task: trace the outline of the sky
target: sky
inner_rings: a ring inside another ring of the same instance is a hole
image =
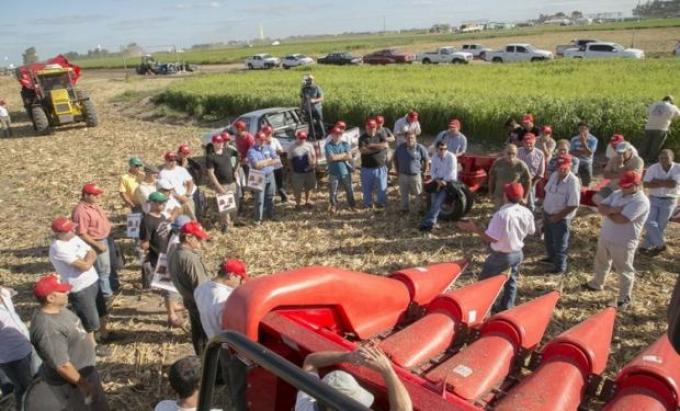
[[[187,48],[194,44],[254,39],[259,37],[261,24],[266,37],[281,38],[293,35],[324,34],[338,34],[344,32],[381,31],[384,23],[388,30],[429,27],[438,23],[457,25],[466,21],[497,21],[516,22],[560,11],[567,13],[577,9],[585,14],[604,12],[621,12],[628,16],[639,0],[378,0],[374,1],[356,0],[331,1],[327,0],[256,0],[244,1],[222,0],[31,0],[29,9],[23,2],[4,0],[0,16],[0,65],[21,63],[21,56],[26,47],[35,46],[41,58],[47,58],[60,52],[75,51],[82,53],[100,46],[110,51],[119,51],[121,46],[134,42],[146,48],[148,52],[158,51],[168,47]]]

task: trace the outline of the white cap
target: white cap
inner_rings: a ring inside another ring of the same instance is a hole
[[[159,179],[157,183],[157,189],[170,190],[174,189],[173,188],[173,184],[167,179]]]
[[[369,392],[359,385],[355,378],[349,373],[342,371],[334,371],[329,373],[322,379],[325,383],[367,407],[370,407],[374,401],[374,396]]]
[[[616,147],[616,152],[619,153],[625,153],[625,152],[630,150],[633,148],[631,144],[627,142],[623,141],[623,142],[618,143]]]

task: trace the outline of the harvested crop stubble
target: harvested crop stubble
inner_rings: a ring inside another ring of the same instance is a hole
[[[15,121],[15,139],[0,139],[0,147],[8,156],[3,172],[6,184],[0,185],[0,283],[15,288],[19,293],[15,300],[22,319],[29,320],[36,305],[31,296],[30,286],[38,274],[53,270],[46,256],[51,236],[48,223],[58,214],[68,214],[78,199],[78,191],[84,181],[97,180],[106,191],[102,200],[116,226],[116,237],[123,238],[125,213],[116,192],[119,176],[125,172],[129,155],[137,155],[150,162],[160,161],[164,152],[186,142],[196,149],[200,142],[200,129],[187,126],[171,126],[155,122],[141,121],[121,114],[127,103],[111,103],[109,99],[129,90],[143,91],[168,84],[171,80],[135,81],[130,83],[104,77],[93,77],[86,71],[82,87],[89,90],[103,118],[98,128],[73,127],[61,129],[51,136],[35,137],[26,117],[20,114],[20,99],[16,82],[10,78],[0,78],[0,95],[6,96]],[[258,226],[236,227],[226,235],[208,226],[212,240],[205,245],[207,267],[213,271],[222,257],[228,255],[244,258],[251,274],[258,276],[312,264],[330,265],[382,275],[400,268],[457,259],[466,256],[471,259],[470,273],[478,273],[487,250],[481,242],[445,223],[442,229],[430,236],[422,236],[417,230],[417,217],[404,218],[391,209],[374,217],[367,210],[330,217],[325,211],[327,199],[326,184],[321,184],[314,211],[299,213],[290,205],[276,205],[280,221]],[[192,352],[189,335],[184,330],[167,330],[161,296],[140,289],[139,266],[135,263],[132,240],[121,239],[129,263],[122,272],[123,290],[114,303],[110,326],[124,338],[111,344],[111,356],[97,359],[112,410],[150,410],[160,400],[173,397],[167,381],[167,368],[175,360]],[[580,291],[577,286],[591,273],[595,243],[600,221],[596,215],[583,212],[574,224],[571,272],[564,280],[544,274],[545,267],[537,262],[543,255],[543,244],[536,238],[529,239],[520,283],[518,303],[555,289],[562,289],[562,295],[544,340],[553,337],[614,301],[616,293],[616,276],[610,276],[605,291],[591,294]],[[677,254],[667,253],[656,259],[637,258],[638,278],[635,287],[635,301],[629,310],[619,314],[607,373],[610,377],[638,352],[656,339],[665,329],[665,310],[677,270]],[[487,221],[492,206],[483,199],[473,210],[472,217]],[[676,249],[680,243],[677,223],[669,227],[670,245]],[[464,275],[455,286],[467,284],[475,280],[473,275]],[[391,193],[390,203],[397,205],[396,193]],[[214,200],[210,193],[211,213],[215,212]],[[11,401],[0,409],[13,410]]]
[[[475,141],[498,144],[503,140],[503,124],[509,116],[519,117],[524,112],[534,112],[539,124],[552,124],[556,136],[561,138],[574,136],[577,122],[583,119],[591,123],[594,135],[607,140],[613,133],[622,133],[634,141],[643,135],[647,105],[667,94],[680,93],[680,84],[673,73],[680,69],[680,59],[659,59],[643,61],[618,60],[614,61],[562,61],[523,64],[452,66],[314,67],[310,69],[325,92],[324,110],[327,120],[344,119],[354,124],[363,124],[363,118],[372,113],[383,113],[390,124],[412,107],[417,108],[425,132],[432,134],[446,127],[449,118],[458,117],[463,121],[463,131]],[[270,106],[296,106],[302,70],[287,71],[247,72],[204,76],[175,83],[155,98],[156,102],[198,116],[209,114],[221,117]],[[680,149],[680,123],[676,122],[669,144]]]

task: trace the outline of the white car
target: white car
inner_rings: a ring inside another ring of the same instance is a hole
[[[481,58],[483,59],[485,54],[492,51],[492,49],[488,48],[481,44],[462,44],[462,51],[471,53],[474,58]]]
[[[611,42],[592,42],[594,43],[589,43],[579,48],[572,48],[564,51],[564,57],[567,58],[587,59],[598,58],[627,58],[642,59],[646,57],[644,51],[639,49],[625,48],[619,44]]]
[[[293,67],[310,65],[316,62],[311,58],[301,54],[292,54],[284,57],[282,61],[282,68],[287,69]]]
[[[424,64],[439,63],[467,64],[473,60],[473,55],[468,52],[462,52],[457,50],[453,47],[442,47],[430,52],[417,53],[416,60]]]
[[[552,52],[545,50],[538,49],[531,44],[521,43],[515,44],[508,44],[501,49],[485,53],[484,60],[498,63],[507,62],[530,61],[539,61],[552,60],[554,57]]]
[[[245,60],[245,64],[248,69],[267,69],[277,67],[281,65],[280,59],[269,54],[257,54],[249,57]]]

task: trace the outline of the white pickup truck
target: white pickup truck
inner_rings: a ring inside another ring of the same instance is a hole
[[[434,51],[419,53],[416,56],[416,60],[424,64],[438,63],[442,63],[465,64],[470,62],[474,59],[472,53],[464,52],[456,50],[454,47],[441,47]]]
[[[281,66],[281,61],[280,59],[269,54],[262,54],[257,54],[249,57],[245,60],[245,64],[248,69],[267,69]]]
[[[485,53],[484,57],[486,61],[490,61],[496,63],[526,61],[539,61],[552,60],[554,57],[551,51],[538,49],[530,44],[508,44],[501,49]]]
[[[492,51],[492,49],[488,48],[481,44],[462,44],[462,52],[468,52],[472,54],[474,58],[478,58],[483,59],[486,53]]]
[[[564,50],[564,57],[567,58],[585,59],[602,58],[626,58],[643,59],[645,55],[644,51],[639,49],[625,48],[619,44],[610,42],[594,42],[578,48]]]

